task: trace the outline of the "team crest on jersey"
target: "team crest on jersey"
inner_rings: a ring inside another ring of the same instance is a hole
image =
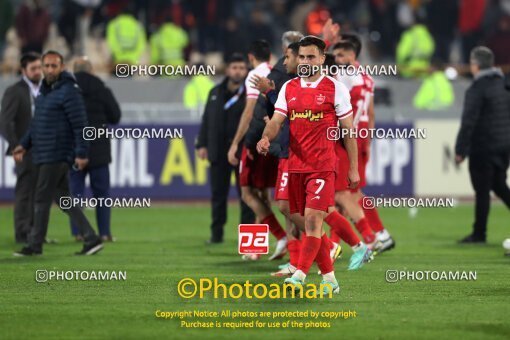
[[[317,105],[321,105],[325,102],[326,96],[322,94],[319,94],[315,96],[316,103]]]

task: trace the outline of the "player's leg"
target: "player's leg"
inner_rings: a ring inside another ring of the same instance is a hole
[[[359,206],[358,201],[353,199],[351,192],[348,190],[343,190],[336,192],[335,197],[336,202],[341,205],[344,209],[347,215],[354,221],[356,229],[359,231],[362,236],[364,241],[367,245],[372,246],[376,240],[368,221],[363,212],[363,209]]]
[[[373,258],[370,248],[359,239],[352,229],[350,222],[333,207],[331,207],[328,215],[325,219],[326,223],[331,226],[332,233],[335,233],[351,247],[353,251],[353,254],[350,259],[348,267],[348,270],[356,270],[361,268],[365,263],[370,262]]]
[[[301,241],[299,237],[300,232],[298,227],[293,223],[290,217],[288,200],[278,200],[277,202],[279,209],[285,217],[286,223],[287,245],[287,250],[289,254],[289,263],[284,265],[280,266],[278,271],[271,274],[272,276],[276,276],[280,277],[285,276],[290,276],[296,271],[301,249]]]
[[[375,249],[376,252],[379,253],[390,250],[394,248],[396,244],[394,240],[390,234],[384,226],[379,216],[377,208],[372,206],[369,207],[364,204],[363,205],[364,195],[360,190],[355,193],[355,198],[363,209],[366,218],[368,219],[370,226],[375,234],[377,241]]]
[[[339,286],[334,275],[333,266],[329,253],[330,249],[330,242],[323,230],[323,221],[328,212],[329,206],[333,204],[334,188],[334,172],[327,173],[305,174],[300,174],[299,179],[300,185],[297,185],[299,193],[298,201],[301,213],[304,204],[304,211],[305,233],[303,241],[297,269],[293,276],[284,282],[293,285],[295,289],[301,289],[307,274],[314,261],[316,261],[323,274],[323,283],[328,283],[324,288],[326,293],[332,292],[339,293]],[[291,186],[294,190],[293,180],[290,180]],[[291,209],[292,213],[296,209]],[[292,179],[296,178],[292,175]]]

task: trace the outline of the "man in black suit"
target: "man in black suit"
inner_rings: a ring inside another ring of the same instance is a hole
[[[7,155],[12,155],[13,150],[28,129],[34,113],[34,102],[39,93],[42,77],[42,69],[40,55],[36,53],[27,53],[22,56],[21,62],[22,79],[11,86],[7,88],[2,99],[0,115],[0,134],[7,140],[8,144]],[[16,170],[17,180],[15,188],[15,197],[14,218],[15,240],[18,243],[27,243],[27,236],[32,224],[34,176],[34,167],[32,160],[31,152],[27,152],[22,162],[16,164]]]
[[[198,156],[202,159],[208,159],[210,163],[210,179],[212,195],[211,201],[212,205],[212,212],[211,237],[207,243],[222,243],[225,223],[227,219],[227,201],[232,171],[235,171],[238,193],[240,197],[238,167],[231,166],[228,161],[227,154],[238,126],[241,115],[244,109],[246,97],[245,95],[244,80],[247,74],[247,65],[243,56],[239,54],[233,54],[227,63],[226,78],[210,91],[204,113],[196,145]],[[241,201],[241,223],[254,223],[255,217],[252,211],[245,203]]]

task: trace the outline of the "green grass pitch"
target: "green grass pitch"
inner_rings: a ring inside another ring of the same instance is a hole
[[[268,275],[281,262],[269,262],[266,257],[257,262],[243,263],[237,253],[237,206],[231,205],[225,243],[218,246],[205,246],[204,241],[209,235],[210,211],[208,205],[163,205],[146,209],[114,210],[112,219],[113,231],[119,241],[107,245],[100,254],[90,257],[71,256],[82,246],[70,239],[66,216],[54,208],[52,212],[48,237],[59,240],[59,244],[45,245],[44,256],[32,258],[13,258],[12,251],[19,247],[13,243],[12,220],[12,207],[0,207],[0,339],[54,338],[77,339],[145,339],[150,338],[173,339],[223,339],[227,338],[246,339],[268,338],[277,339],[470,339],[508,339],[510,335],[510,258],[503,257],[502,240],[510,235],[510,214],[502,205],[496,205],[491,209],[488,244],[484,246],[458,246],[455,241],[469,232],[473,213],[471,204],[449,209],[421,209],[415,218],[410,218],[407,209],[381,209],[381,217],[398,243],[395,249],[378,257],[358,272],[347,272],[346,267],[351,251],[346,249],[342,260],[336,263],[336,272],[342,291],[332,299],[296,299],[278,300],[193,298],[183,299],[177,295],[177,284],[181,278],[217,278],[223,283],[278,283],[283,281]],[[220,311],[306,311],[357,311],[357,318],[331,320],[331,328],[311,329],[182,329],[179,320],[155,318],[157,309],[164,311],[199,310]],[[119,270],[127,272],[127,281],[53,281],[38,284],[34,279],[37,269],[56,270]],[[406,270],[477,271],[477,281],[408,281],[387,284],[384,273],[389,269]],[[314,267],[310,273],[308,282],[320,283]],[[93,220],[93,212],[87,211],[89,218]]]

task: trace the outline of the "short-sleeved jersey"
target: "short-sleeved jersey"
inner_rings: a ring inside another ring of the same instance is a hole
[[[306,82],[301,78],[297,77],[286,82],[280,91],[275,106],[275,112],[286,116],[289,120],[290,131],[289,138],[289,150],[288,169],[289,173],[300,173],[330,171],[335,171],[336,160],[335,149],[335,141],[328,139],[328,128],[336,128],[339,119],[344,119],[353,114],[348,89],[332,77],[322,75],[316,82]]]
[[[256,75],[260,77],[266,77],[268,76],[270,72],[272,67],[271,66],[268,62],[263,62],[256,67],[248,73],[248,74],[245,81],[245,87],[246,91],[247,99],[257,99],[260,93],[260,91],[259,90],[252,87],[253,86],[251,82],[250,81],[254,75]]]
[[[368,110],[371,99],[374,93],[374,82],[371,76],[364,74],[358,74],[350,76],[344,75],[339,75],[336,79],[348,88],[351,98],[351,103],[353,110],[353,126],[357,128],[367,127],[369,119],[368,114]]]

